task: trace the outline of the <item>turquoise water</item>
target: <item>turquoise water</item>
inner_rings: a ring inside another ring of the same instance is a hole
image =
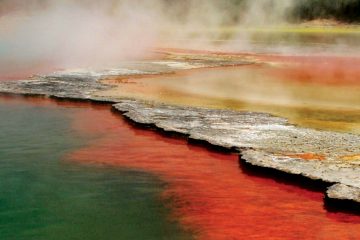
[[[85,146],[91,137],[77,133],[71,126],[71,114],[82,109],[63,107],[48,107],[32,105],[25,102],[13,104],[0,99],[0,240],[43,239],[127,239],[183,239],[188,237],[176,223],[168,221],[169,210],[164,208],[159,196],[166,185],[154,176],[145,173],[101,166],[83,165],[64,160],[67,154],[81,146]]]

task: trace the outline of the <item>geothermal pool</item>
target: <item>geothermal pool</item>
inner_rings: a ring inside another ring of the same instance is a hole
[[[89,118],[93,113],[97,113],[96,109],[80,104],[64,104],[34,99],[26,100],[0,98],[0,240],[19,239],[145,239],[189,239],[177,223],[167,220],[168,210],[158,198],[166,185],[155,175],[149,172],[123,168],[115,168],[92,164],[79,164],[73,161],[69,161],[68,155],[102,136],[101,133],[93,132],[87,128],[88,132],[84,132],[76,123],[76,118],[87,113]]]
[[[323,192],[297,186],[281,181],[254,174],[239,165],[237,156],[212,151],[203,147],[188,144],[185,139],[167,137],[153,131],[134,127],[117,114],[111,112],[109,105],[95,105],[83,103],[60,102],[46,99],[0,97],[0,233],[1,239],[192,239],[245,239],[251,238],[292,239],[360,239],[360,217],[351,214],[331,212],[323,208]]]

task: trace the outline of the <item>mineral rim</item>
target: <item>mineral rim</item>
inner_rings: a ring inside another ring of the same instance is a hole
[[[0,82],[0,93],[7,94],[42,95],[51,97],[114,103],[113,108],[120,112],[133,121],[140,124],[150,125],[167,132],[174,132],[186,135],[190,139],[203,141],[212,145],[234,150],[240,154],[239,159],[246,164],[267,169],[272,169],[292,175],[326,183],[329,187],[326,193],[326,199],[337,201],[349,201],[359,207],[360,203],[360,136],[348,133],[341,133],[329,131],[323,131],[295,126],[291,124],[285,119],[265,113],[210,109],[162,104],[132,99],[122,99],[100,96],[95,93],[102,90],[110,89],[114,86],[102,82],[101,79],[113,76],[120,76],[167,73],[181,69],[248,64],[248,62],[228,61],[215,63],[207,60],[188,61],[174,60],[146,63],[126,68],[95,72],[83,71],[74,71],[60,72],[44,76],[35,76],[30,79],[17,81],[6,81]]]

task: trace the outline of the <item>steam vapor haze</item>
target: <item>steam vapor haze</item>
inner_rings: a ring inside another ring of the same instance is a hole
[[[108,67],[116,65],[122,61],[143,58],[149,55],[152,49],[160,46],[165,40],[169,42],[181,39],[189,40],[192,31],[213,29],[223,26],[241,24],[247,26],[251,25],[278,24],[283,22],[295,1],[291,0],[284,1],[268,0],[230,0],[226,1],[208,0],[109,0],[105,1],[87,0],[0,0],[0,78],[11,77],[14,73],[21,74],[26,74],[43,69],[51,69],[83,67]],[[188,41],[186,47],[191,42],[196,44],[196,40],[210,40],[219,37],[208,33],[202,35],[199,31],[197,37]]]
[[[142,57],[145,52],[154,45],[157,36],[156,23],[156,16],[146,10],[145,5],[137,4],[133,1],[128,1],[124,4],[115,2],[97,3],[97,1],[15,1],[11,0],[0,3],[9,8],[2,8],[2,15],[0,19],[0,75],[7,75],[13,72],[24,71],[43,66],[54,68],[97,66],[107,66],[122,60]]]

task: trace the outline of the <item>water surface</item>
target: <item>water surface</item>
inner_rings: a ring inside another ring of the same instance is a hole
[[[251,173],[239,165],[238,156],[211,151],[201,146],[189,145],[184,139],[170,138],[148,130],[133,127],[120,116],[111,112],[109,106],[104,106],[35,99],[25,101],[1,98],[1,163],[0,218],[0,229],[1,239],[189,239],[193,238],[206,240],[239,239],[360,239],[360,217],[352,214],[330,212],[323,206],[323,192],[300,187],[289,183]]]
[[[168,219],[168,209],[163,206],[160,195],[166,184],[152,174],[128,169],[111,168],[99,165],[79,164],[67,160],[67,155],[76,149],[85,146],[98,138],[99,134],[87,134],[73,127],[74,116],[86,111],[87,107],[80,104],[69,105],[33,99],[29,101],[17,99],[0,98],[0,240],[41,239],[118,239],[189,239],[189,235],[184,233],[178,225]]]

